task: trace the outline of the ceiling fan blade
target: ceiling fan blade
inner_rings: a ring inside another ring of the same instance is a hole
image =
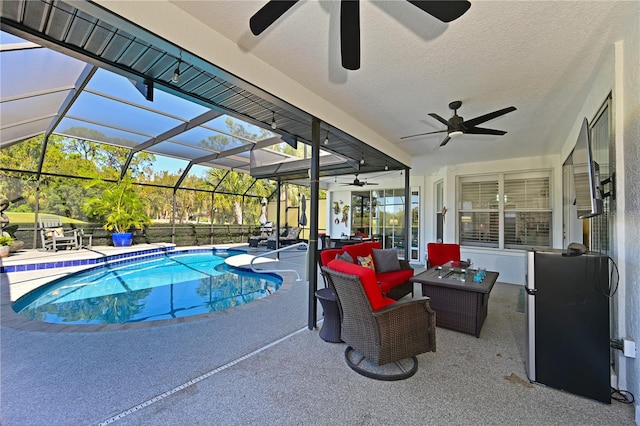
[[[364,184],[366,185],[380,185],[377,183],[371,183],[367,182],[367,183]]]
[[[449,130],[438,130],[440,131],[435,131],[418,134],[407,136],[402,137],[400,138],[401,140],[404,139],[412,138],[414,137],[427,135],[432,134],[447,132]]]
[[[341,55],[343,67],[350,70],[358,70],[360,67],[360,27],[359,4],[359,0],[341,0],[340,27]]]
[[[506,131],[491,129],[476,127],[472,127],[464,131],[465,134],[477,134],[496,135],[503,135],[507,133]]]
[[[415,0],[408,0],[410,3],[440,20],[444,22],[450,22],[460,17],[470,8],[471,4],[469,1],[457,1],[453,0],[447,1],[435,1],[429,0],[425,1]]]
[[[517,110],[512,106],[507,108],[506,108],[489,113],[472,119],[468,120],[463,123],[466,128],[471,128],[477,125],[493,119],[508,113]]]
[[[297,0],[271,0],[250,18],[250,29],[255,36],[259,35],[279,18],[288,10],[299,1]]]
[[[434,113],[429,113],[428,115],[434,118],[439,121],[443,124],[449,127],[449,124],[448,120],[445,119],[438,115]]]
[[[445,146],[449,141],[450,140],[451,140],[450,136],[447,135],[447,136],[442,142],[440,145],[440,147]]]

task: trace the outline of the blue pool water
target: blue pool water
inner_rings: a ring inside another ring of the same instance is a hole
[[[15,311],[26,317],[44,322],[70,324],[105,324],[139,322],[161,320],[203,314],[230,308],[263,298],[276,291],[282,285],[282,279],[276,275],[258,274],[230,267],[224,263],[225,254],[219,255],[212,251],[185,252],[97,267],[70,275],[52,282],[29,293],[17,300],[13,306]],[[228,251],[229,255],[243,253]]]

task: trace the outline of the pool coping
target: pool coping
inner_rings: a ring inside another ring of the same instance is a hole
[[[10,292],[10,285],[7,272],[1,272],[0,277],[0,323],[4,326],[18,330],[38,332],[108,332],[126,330],[136,330],[167,326],[205,320],[223,315],[227,315],[232,308],[235,312],[241,309],[250,309],[259,307],[264,303],[271,303],[275,298],[279,298],[291,289],[295,281],[278,274],[283,281],[279,289],[267,297],[253,301],[249,303],[219,311],[177,318],[151,321],[117,324],[62,324],[48,323],[27,318],[13,311],[13,303]],[[86,266],[86,268],[74,269],[73,272],[91,268],[109,263],[126,263],[142,258],[159,257],[169,252],[180,251],[188,252],[209,251],[226,251],[231,250],[245,252],[245,250],[234,247],[224,248],[216,248],[215,246],[187,247],[176,250],[174,246],[153,248],[99,257],[103,260],[98,263],[83,263],[66,266],[75,268]],[[39,269],[65,268],[65,266],[55,266],[20,272],[33,272]],[[35,288],[39,288],[58,278],[53,277],[48,281]],[[56,264],[60,262],[46,262]]]

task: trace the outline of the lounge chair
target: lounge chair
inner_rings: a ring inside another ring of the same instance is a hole
[[[77,232],[75,229],[65,230],[63,228],[62,222],[59,216],[45,215],[39,215],[39,229],[42,246],[45,250],[51,250],[56,251],[60,248],[66,248],[79,249],[79,241]]]
[[[299,237],[301,229],[296,227],[285,227],[280,230],[279,245],[284,246],[291,245],[303,241]],[[267,247],[269,249],[275,249],[276,245],[275,235],[268,238]]]

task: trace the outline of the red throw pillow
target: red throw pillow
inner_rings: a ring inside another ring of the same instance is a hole
[[[377,284],[376,276],[372,269],[364,267],[337,259],[333,259],[327,266],[329,268],[346,274],[358,276],[364,289],[373,311],[383,308],[388,305],[395,303],[396,302],[392,299],[384,297],[380,289]]]

